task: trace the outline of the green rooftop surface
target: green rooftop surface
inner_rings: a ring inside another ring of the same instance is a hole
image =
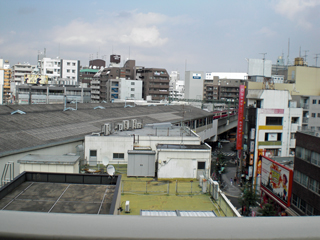
[[[144,177],[127,177],[126,172],[126,165],[115,165],[116,169],[116,174],[122,174],[121,191],[121,206],[123,210],[120,215],[140,215],[140,210],[174,210],[197,211],[214,211],[217,217],[225,217],[225,215],[218,204],[212,199],[208,193],[202,193],[199,185],[199,181],[195,179],[169,179],[157,181],[152,178]],[[125,205],[126,201],[130,201],[130,213],[125,213]]]

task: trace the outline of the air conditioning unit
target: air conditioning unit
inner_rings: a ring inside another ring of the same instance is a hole
[[[118,129],[119,131],[123,131],[123,124],[121,123],[118,124]]]
[[[142,123],[137,123],[136,126],[137,129],[141,129],[142,127]]]
[[[128,213],[130,212],[130,201],[126,201],[125,206],[125,212]]]
[[[105,125],[104,123],[104,130],[103,128],[104,134],[105,136],[109,135],[111,132],[111,124],[110,123],[106,123]]]
[[[129,120],[123,120],[123,130],[126,130],[124,131],[129,130]]]
[[[132,119],[131,121],[132,129],[136,129],[137,127],[137,120],[136,119]]]

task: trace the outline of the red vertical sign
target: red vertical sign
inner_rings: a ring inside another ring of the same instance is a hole
[[[240,85],[239,92],[239,100],[238,115],[238,119],[237,136],[236,149],[239,150],[243,149],[242,148],[243,127],[244,123],[243,119],[244,113],[244,107],[245,91],[245,87],[244,85]]]

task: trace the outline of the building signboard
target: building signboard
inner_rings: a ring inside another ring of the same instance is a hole
[[[27,74],[26,74],[24,78],[24,83],[29,84],[48,84],[48,76],[46,75]]]
[[[245,87],[244,85],[240,85],[239,88],[239,100],[238,115],[238,119],[237,136],[236,149],[238,150],[242,149],[242,141],[244,122],[244,118],[243,120],[244,114],[244,109],[245,91]]]
[[[289,207],[290,205],[291,190],[292,186],[293,171],[290,169],[280,164],[269,158],[262,156],[262,160],[261,183],[261,188],[275,196],[278,200],[284,204]]]
[[[250,152],[254,152],[254,141],[251,141],[250,144]]]
[[[253,140],[255,139],[255,128],[251,128],[250,135],[250,139]]]
[[[201,74],[199,73],[193,73],[193,79],[201,79]]]

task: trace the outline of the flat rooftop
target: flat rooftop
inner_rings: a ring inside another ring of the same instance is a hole
[[[115,202],[118,194],[119,187],[117,186],[118,176],[99,175],[73,174],[40,173],[36,172],[24,172],[17,177],[14,181],[6,185],[0,189],[0,210],[25,211],[51,213],[66,213],[99,214],[113,214]]]
[[[109,214],[111,203],[115,188],[115,185],[99,185],[77,184],[47,183],[35,182],[28,181],[23,183],[3,198],[0,201],[0,209],[4,210],[25,211],[55,213],[74,213],[97,214]]]

